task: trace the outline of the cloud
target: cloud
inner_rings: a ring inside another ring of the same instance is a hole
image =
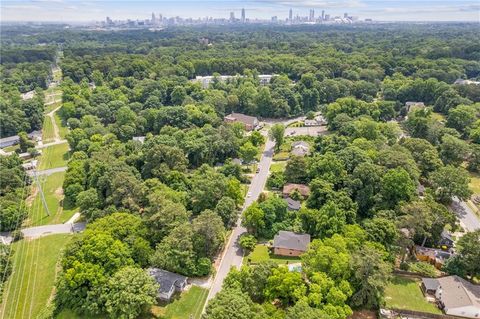
[[[359,0],[306,0],[296,0],[298,1],[290,0],[252,0],[248,2],[257,3],[262,3],[275,5],[279,5],[287,7],[298,7],[321,8],[326,8],[324,9],[333,8],[354,8],[365,7],[366,5],[365,3]]]

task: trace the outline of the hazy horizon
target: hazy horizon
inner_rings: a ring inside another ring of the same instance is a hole
[[[252,19],[269,19],[275,15],[281,20],[286,18],[291,7],[294,16],[298,15],[303,16],[308,15],[310,9],[314,9],[316,17],[320,15],[322,10],[333,16],[341,16],[345,13],[364,19],[368,18],[381,21],[431,21],[446,22],[451,21],[480,22],[480,5],[479,1],[463,0],[458,1],[432,0],[390,0],[386,1],[368,0],[259,0],[240,1],[236,0],[214,0],[202,1],[198,0],[178,1],[106,1],[72,0],[7,0],[0,3],[2,22],[83,22],[104,20],[107,15],[114,20],[135,19],[147,19],[151,17],[152,12],[168,17],[177,16],[184,18],[202,18],[206,17],[221,18],[228,18],[232,10],[236,17],[240,18],[241,8],[245,9],[246,17]]]

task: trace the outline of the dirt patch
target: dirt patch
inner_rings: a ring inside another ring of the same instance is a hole
[[[26,198],[25,202],[28,207],[30,207],[32,204],[38,193],[38,188],[36,186],[32,186],[31,190],[31,194]]]
[[[60,187],[56,189],[54,193],[55,197],[59,200],[62,200],[63,198],[64,192],[62,187]]]

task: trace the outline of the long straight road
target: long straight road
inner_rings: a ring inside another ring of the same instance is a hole
[[[233,231],[222,258],[217,272],[209,292],[205,305],[207,305],[209,300],[211,299],[221,290],[223,282],[228,273],[232,267],[240,268],[243,260],[243,252],[238,243],[239,236],[247,230],[241,226],[241,217],[237,220],[237,224]],[[260,170],[259,173],[254,176],[249,187],[247,196],[241,213],[256,200],[262,192],[267,180],[273,156],[275,143],[271,140],[269,138],[266,143],[265,148],[258,166]]]

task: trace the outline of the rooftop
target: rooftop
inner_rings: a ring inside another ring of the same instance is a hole
[[[310,190],[308,186],[303,184],[296,184],[290,183],[283,186],[283,194],[288,195],[295,191],[296,190],[303,196],[307,196],[310,194]]]
[[[255,126],[258,121],[258,120],[256,117],[250,116],[240,113],[232,113],[226,116],[225,115],[225,119],[233,121],[237,121],[250,125]]]
[[[288,209],[293,210],[299,210],[301,207],[301,202],[299,201],[297,201],[289,197],[287,198],[286,198],[283,200],[287,203]]]
[[[451,276],[443,277],[437,279],[439,284],[439,288],[442,288],[440,299],[446,308],[455,308],[467,306],[474,306],[480,308],[480,285],[475,285],[464,279],[458,276],[455,275]]]
[[[288,231],[280,231],[274,238],[273,247],[304,251],[306,251],[310,242],[310,234],[304,234],[296,233]]]
[[[159,293],[168,293],[174,285],[178,285],[183,282],[187,280],[187,277],[161,269],[157,268],[149,268],[148,271],[149,275],[153,277],[160,286]]]

